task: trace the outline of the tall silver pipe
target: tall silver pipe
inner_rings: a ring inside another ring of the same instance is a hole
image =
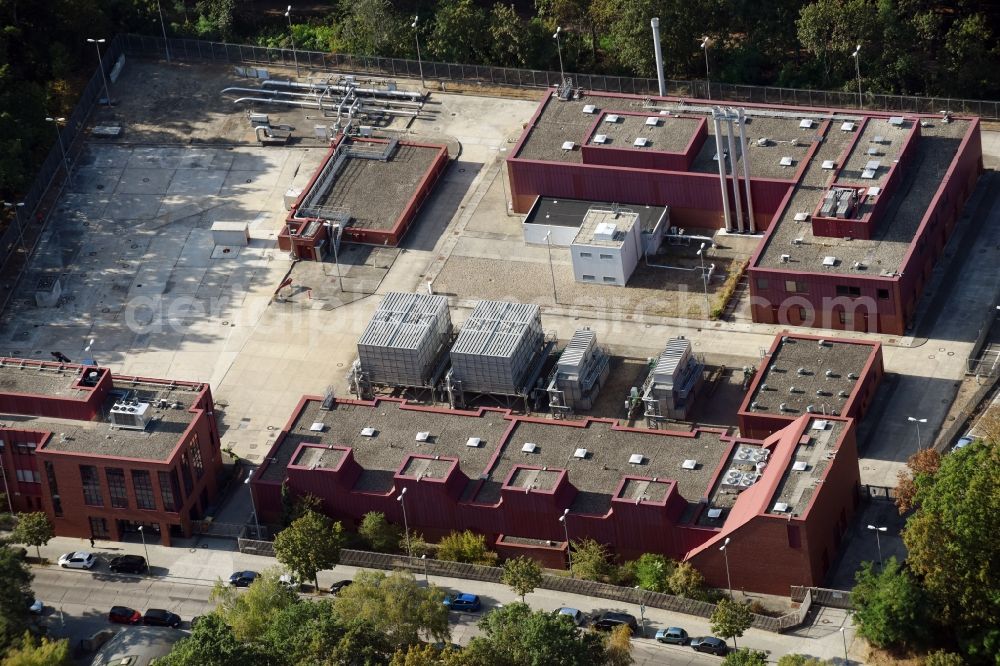
[[[728,130],[729,162],[732,173],[732,184],[735,206],[735,222],[734,226],[741,232],[745,231],[743,220],[742,207],[742,196],[740,190],[740,181],[736,162],[737,158],[733,122],[735,118],[735,114],[728,107],[725,111],[725,118],[727,122]]]
[[[729,205],[729,195],[726,176],[725,153],[722,140],[722,127],[720,120],[722,114],[720,108],[714,107],[712,113],[712,117],[716,142],[718,164],[725,224],[727,232],[733,231]]]
[[[654,52],[657,71],[659,95],[662,97],[666,95],[666,88],[663,62],[660,38],[659,25],[659,18],[651,18],[651,24],[653,36]]]
[[[745,110],[741,108],[737,111],[739,120],[740,140],[741,144],[743,171],[746,192],[747,214],[750,233],[756,233],[756,228],[751,190],[750,169],[750,156],[747,150],[748,146],[745,131]]]

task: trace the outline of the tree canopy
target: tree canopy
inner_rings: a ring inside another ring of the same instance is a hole
[[[29,607],[33,600],[33,594],[30,587],[32,576],[26,565],[14,551],[6,544],[0,544],[0,616],[0,653],[11,644],[19,640],[27,625]]]
[[[753,619],[749,604],[735,601],[728,598],[723,598],[718,603],[710,618],[710,624],[712,632],[725,638],[732,638],[734,642],[734,647],[737,647],[736,639],[742,636],[746,630],[751,627]]]
[[[318,571],[333,568],[339,561],[343,541],[342,528],[340,522],[334,522],[325,516],[309,509],[276,536],[274,543],[275,557],[303,580],[312,580],[317,590],[319,588],[317,576]]]
[[[521,597],[521,601],[524,602],[525,596],[535,590],[542,583],[542,569],[536,561],[527,557],[519,557],[505,561],[503,565],[503,571],[501,575],[501,582],[508,586]]]
[[[42,512],[32,512],[17,514],[17,522],[12,532],[11,538],[16,543],[22,543],[28,546],[34,546],[39,562],[41,561],[40,546],[45,545],[55,536],[54,529],[46,513]]]

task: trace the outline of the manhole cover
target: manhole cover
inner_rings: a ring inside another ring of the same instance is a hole
[[[142,284],[137,284],[136,287],[138,288],[142,288]]]
[[[101,311],[103,313],[108,313],[110,312],[110,308],[104,307],[106,308],[102,308]]]
[[[90,223],[86,221],[85,221],[81,224],[85,227],[89,227],[90,225]]]
[[[943,352],[946,351],[946,348],[940,347],[938,349],[939,352]]]
[[[252,181],[252,179],[246,179],[245,183],[250,184]]]
[[[224,326],[228,326],[229,324],[229,322],[227,321],[223,321],[222,324]]]
[[[223,248],[222,252],[223,254],[227,254],[231,252],[231,249],[229,248]]]
[[[932,360],[936,358],[936,355],[932,354],[930,354],[929,356],[928,354],[928,359],[930,359]]]
[[[131,247],[131,249],[136,249],[140,246],[137,244],[132,244]]]
[[[150,179],[148,177],[144,177],[143,179],[142,177],[142,182],[145,183],[149,182]]]
[[[102,184],[98,184],[96,187],[97,190],[102,190],[104,189],[104,185]]]
[[[343,367],[343,363],[337,363],[337,366],[338,368]]]
[[[89,256],[96,256],[98,253],[95,251],[91,251],[90,253],[89,251]]]

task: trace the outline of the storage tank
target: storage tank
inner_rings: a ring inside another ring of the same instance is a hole
[[[446,298],[436,295],[391,292],[384,297],[358,342],[359,361],[364,377],[369,383],[396,386],[428,386],[452,336],[452,324]]]
[[[481,301],[464,324],[450,352],[452,368],[451,382],[464,392],[523,395],[531,388],[526,385],[543,349],[544,339],[539,310],[537,305],[490,301]]]

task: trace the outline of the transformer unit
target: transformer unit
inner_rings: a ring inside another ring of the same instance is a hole
[[[598,347],[596,333],[588,328],[576,330],[573,337],[560,356],[556,367],[547,388],[550,409],[555,414],[575,409],[590,410],[609,373],[609,357],[605,351]]]
[[[145,402],[131,401],[125,401],[121,402],[116,402],[110,410],[111,427],[118,429],[139,430],[145,430],[152,417],[150,404]]]
[[[688,418],[693,408],[695,395],[703,380],[704,364],[693,355],[690,340],[680,337],[669,340],[665,349],[658,358],[646,382],[643,400],[645,407],[645,415],[650,421],[664,418],[684,420]]]

